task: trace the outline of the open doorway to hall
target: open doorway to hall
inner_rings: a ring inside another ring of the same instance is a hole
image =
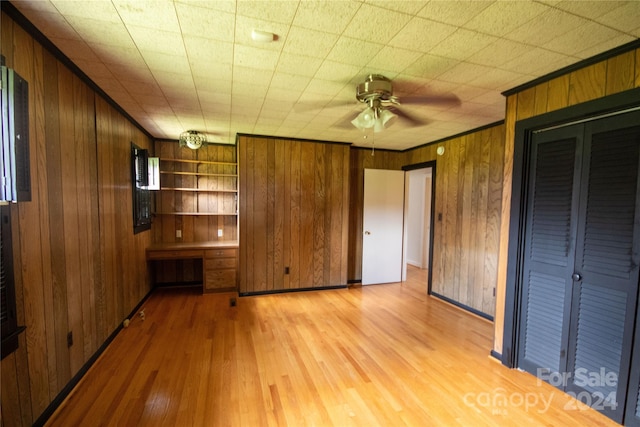
[[[407,266],[411,267],[413,277],[419,276],[425,284],[425,292],[429,292],[431,280],[432,241],[434,186],[435,164],[423,164],[406,169],[405,180],[405,228],[403,267],[403,281],[407,280]]]

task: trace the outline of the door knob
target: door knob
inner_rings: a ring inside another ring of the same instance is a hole
[[[366,235],[370,235],[371,234],[370,231],[365,231],[364,234]]]
[[[578,273],[573,273],[572,276],[572,280],[575,281],[580,281],[582,278],[580,274]]]

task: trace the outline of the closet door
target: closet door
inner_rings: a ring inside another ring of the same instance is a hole
[[[585,126],[585,144],[577,239],[575,268],[572,276],[574,290],[572,299],[568,370],[571,375],[566,389],[580,400],[621,423],[625,406],[636,311],[639,264],[638,250],[640,217],[638,208],[638,166],[640,155],[640,112],[591,122]]]
[[[583,126],[573,126],[534,134],[531,147],[531,159],[528,186],[527,216],[525,226],[525,246],[522,278],[523,288],[520,313],[523,324],[520,329],[519,344],[519,367],[543,379],[556,378],[558,373],[566,372],[566,361],[571,293],[571,277],[574,267],[574,244],[577,224],[572,213],[577,211],[579,190],[579,168]]]

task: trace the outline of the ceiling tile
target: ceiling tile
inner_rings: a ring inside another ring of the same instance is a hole
[[[280,57],[277,67],[277,71],[297,75],[311,77],[315,75],[322,63],[322,59],[312,58],[308,56],[283,52]]]
[[[316,73],[316,79],[321,79],[324,81],[328,80],[338,82],[341,87],[350,80],[352,76],[358,73],[362,67],[339,63],[331,61],[324,61]]]
[[[371,43],[343,36],[339,38],[327,56],[327,59],[337,62],[360,66],[364,66],[383,48],[382,44]]]
[[[408,1],[402,0],[391,1],[387,0],[364,0],[364,2],[374,6],[395,11],[400,12],[407,14],[414,15],[420,11],[424,7],[425,1],[416,1],[412,0]]]
[[[280,52],[267,50],[241,45],[236,45],[234,52],[234,66],[236,65],[259,70],[267,70],[271,73],[275,68],[278,62]]]
[[[293,23],[296,26],[336,34],[341,34],[353,17],[362,3],[355,1],[300,1]]]
[[[208,39],[232,42],[234,39],[235,14],[222,12],[204,7],[197,7],[193,4],[188,6],[176,2],[175,6],[181,33],[188,36],[204,37]],[[200,4],[205,4],[205,1]]]
[[[603,15],[595,18],[596,21],[601,23],[618,29],[622,31],[626,31],[630,33],[634,30],[638,28],[639,22],[638,18],[640,15],[640,1],[636,0],[627,2],[619,7],[614,9]]]
[[[578,16],[579,16],[591,19],[596,19],[606,14],[627,3],[627,1],[617,1],[595,0],[582,0],[578,1],[574,0],[566,0],[555,3],[553,7],[568,11]]]
[[[543,13],[538,17],[528,22],[508,33],[503,37],[513,40],[532,45],[540,45],[548,42],[575,28],[585,24],[585,19],[565,12],[554,10],[550,10]]]
[[[430,1],[425,5],[423,9],[418,12],[418,16],[440,22],[456,26],[462,26],[495,1],[471,1],[463,0],[459,1],[453,0],[445,1]]]
[[[186,53],[190,62],[203,62],[212,67],[216,67],[220,64],[233,64],[233,44],[226,42],[190,36],[184,36],[184,42]]]
[[[411,18],[409,15],[363,4],[345,30],[343,34],[350,37],[370,42],[386,44],[408,23]]]
[[[442,74],[437,79],[454,83],[461,83],[465,84],[481,75],[491,72],[492,68],[476,64],[467,63],[461,62]]]
[[[464,25],[465,28],[471,29],[480,32],[497,36],[501,36],[510,32],[527,22],[537,17],[550,8],[540,3],[517,1],[497,1],[478,14]]]
[[[331,50],[339,37],[332,34],[324,33],[299,27],[292,27],[290,32],[285,42],[284,51],[288,53],[310,56],[317,58],[325,58]]]
[[[130,34],[137,48],[142,52],[157,52],[172,55],[184,55],[185,53],[183,40],[179,33],[165,31],[130,25],[128,28]]]
[[[427,52],[456,31],[456,27],[449,25],[440,23],[422,18],[412,18],[409,22],[389,43],[389,45],[426,53]]]
[[[532,47],[523,43],[513,41],[504,39],[498,39],[484,48],[477,50],[477,51],[465,60],[469,62],[483,65],[499,67],[504,64],[511,61],[520,56],[530,51]]]
[[[610,40],[621,35],[621,33],[604,25],[593,22],[586,22],[585,24],[572,30],[548,42],[540,45],[544,48],[569,55],[576,54],[576,52],[591,48],[592,46],[600,44],[603,41]]]
[[[180,27],[173,2],[169,2],[149,0],[137,0],[133,2],[126,0],[111,0],[121,18],[127,25],[138,26],[154,29],[162,29],[162,31],[180,33]]]
[[[89,2],[85,1],[53,0],[51,2],[59,12],[67,17],[77,17],[106,22],[123,24],[121,18],[113,4],[111,2],[103,1],[93,1]],[[33,3],[47,4],[50,2],[40,1],[29,1]]]
[[[565,55],[545,49],[539,48],[533,48],[524,54],[504,64],[501,68],[523,74],[528,74],[532,76],[546,74],[548,68],[556,69],[561,68],[556,65],[558,63],[570,63],[577,62],[578,58]]]
[[[453,67],[461,61],[436,55],[425,54],[410,66],[403,70],[403,73],[411,76],[415,76],[423,78],[435,78]]]
[[[152,72],[166,72],[191,75],[190,66],[186,57],[178,55],[172,55],[156,52],[143,52],[143,57],[147,65]]]
[[[243,0],[236,3],[237,14],[243,16],[251,17],[263,20],[289,24],[291,23],[295,15],[298,5],[298,1],[249,1]]]
[[[416,61],[416,52],[392,47],[385,47],[367,64],[366,68],[377,69],[383,69],[399,73],[408,67]]]
[[[460,28],[432,49],[429,53],[435,55],[461,60],[465,60],[479,50],[484,48],[498,40],[497,37],[472,31],[462,28]]]

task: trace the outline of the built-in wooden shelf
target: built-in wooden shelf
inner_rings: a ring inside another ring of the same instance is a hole
[[[189,188],[167,187],[161,187],[160,190],[173,191],[199,192],[207,192],[230,193],[237,193],[237,190],[214,189],[196,188]]]
[[[209,173],[200,172],[180,171],[167,171],[161,170],[160,173],[161,174],[184,175],[189,176],[197,176],[220,177],[237,177],[237,174],[231,174]]]
[[[165,158],[161,158],[160,161],[170,162],[187,163],[207,164],[214,165],[233,166],[237,166],[237,163],[227,162],[215,161],[211,161],[192,159],[181,159]]]
[[[168,215],[191,216],[237,216],[237,212],[235,213],[221,213],[201,212],[155,212],[154,215]]]

